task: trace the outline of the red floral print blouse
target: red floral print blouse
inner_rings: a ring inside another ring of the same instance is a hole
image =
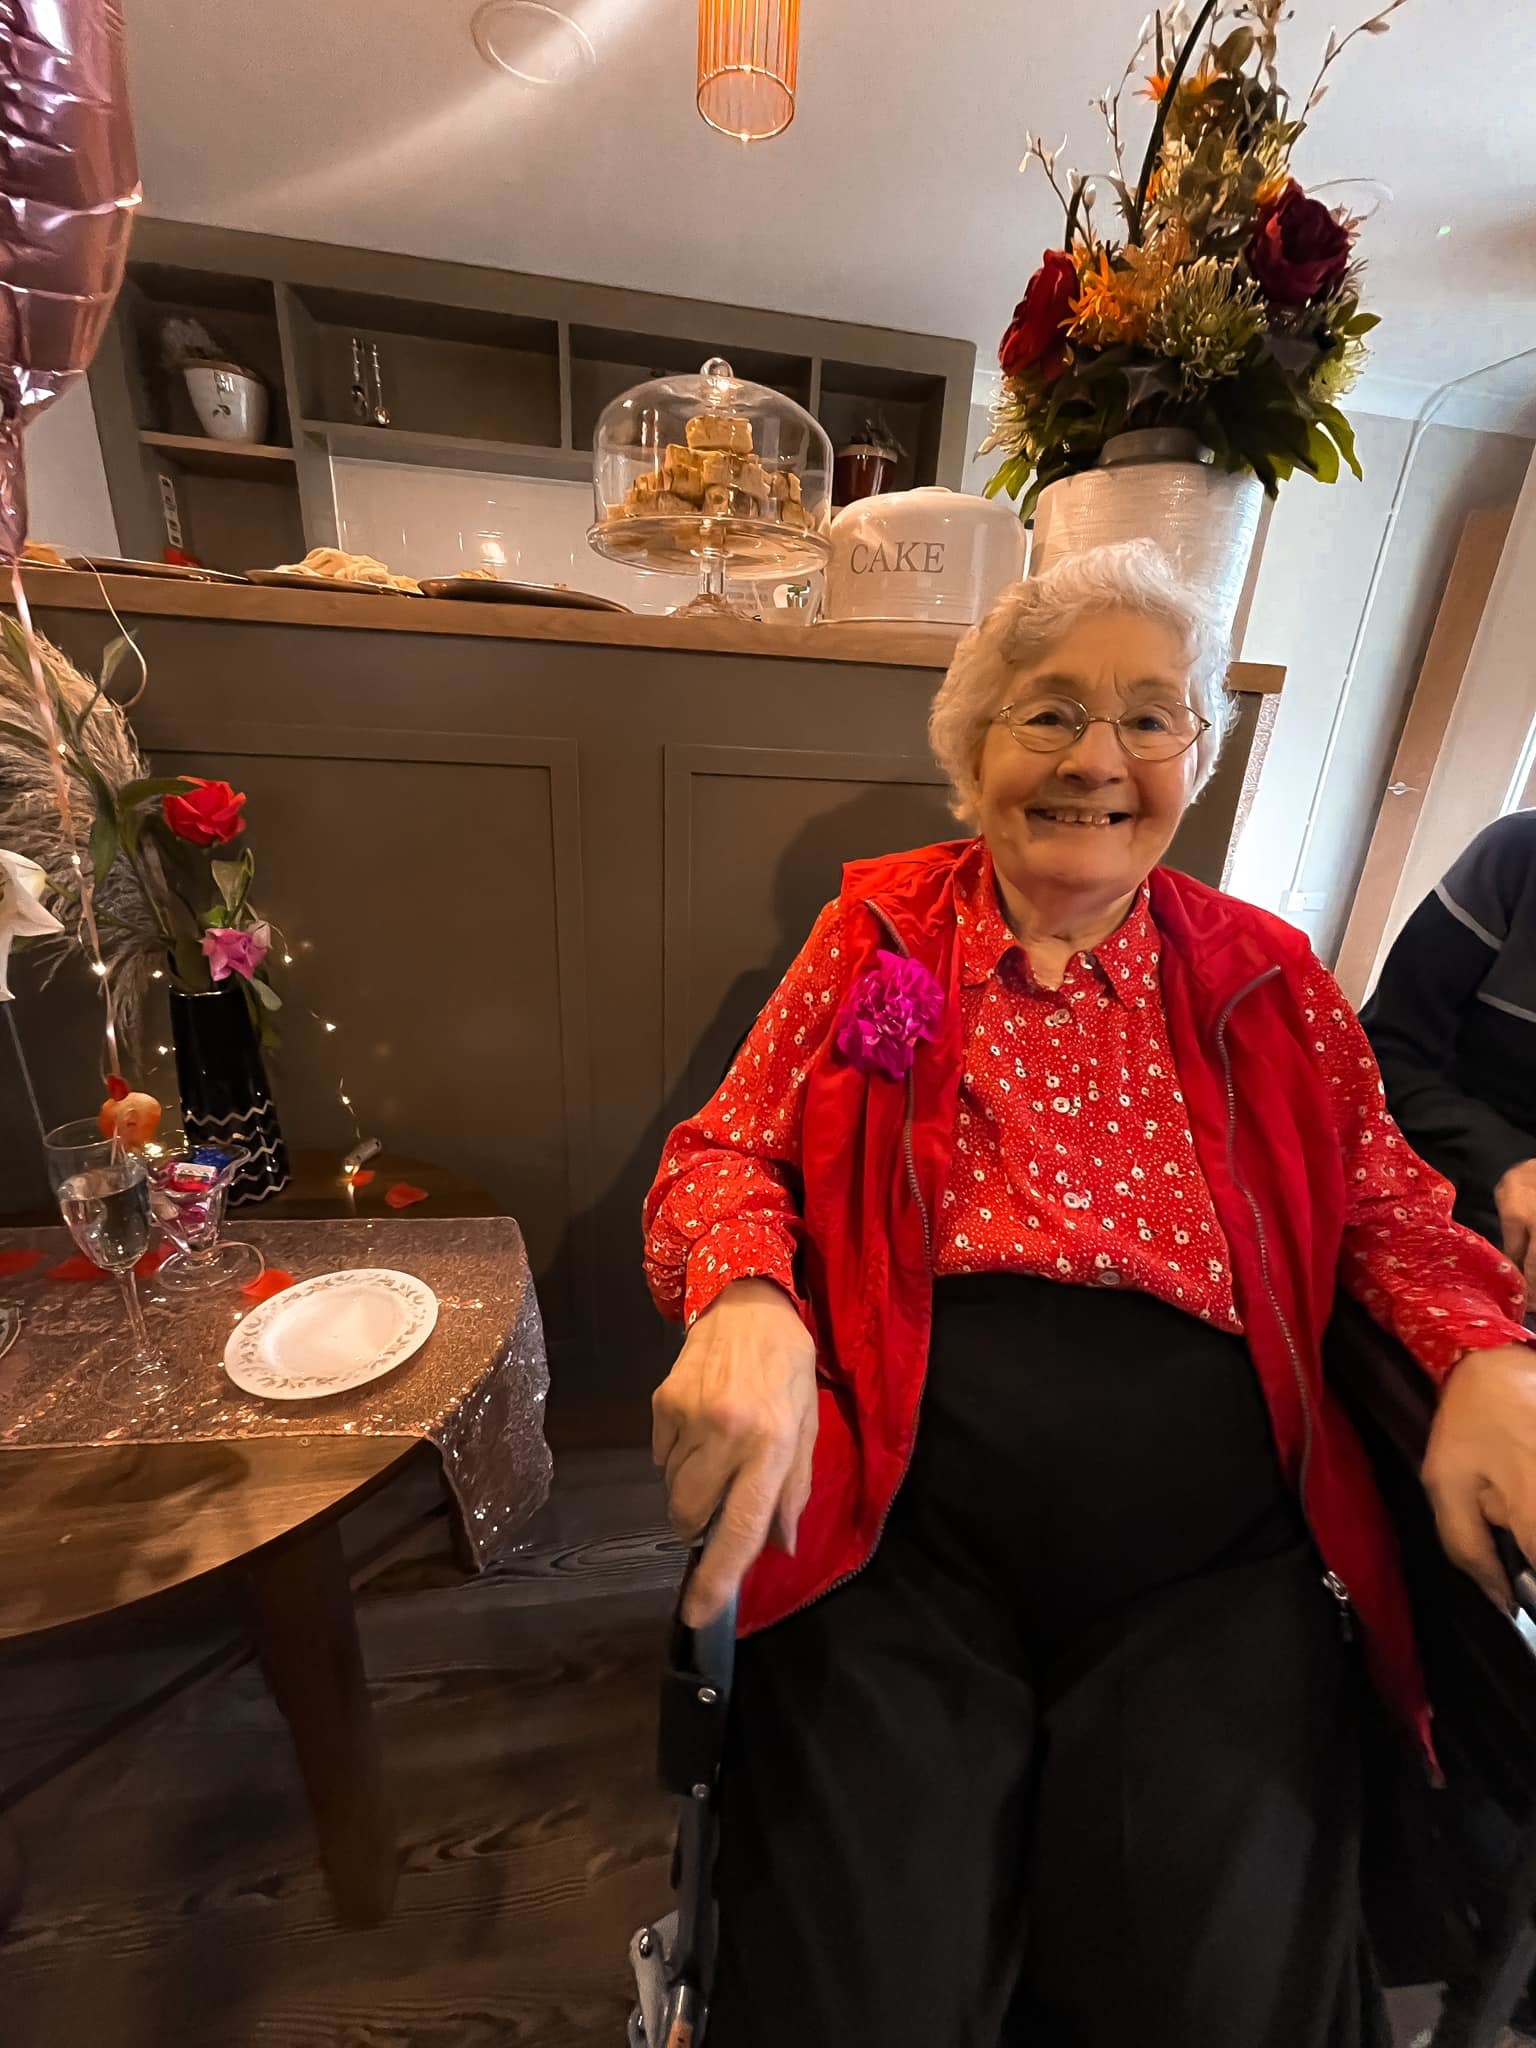
[[[957,1107],[953,1163],[934,1244],[937,1273],[1007,1270],[1146,1292],[1230,1331],[1239,1331],[1227,1246],[1196,1156],[1161,1005],[1158,936],[1144,888],[1124,925],[1093,952],[1074,955],[1057,989],[1037,982],[997,903],[991,864],[983,861],[958,907],[967,1060]],[[647,1207],[646,1276],[662,1312],[693,1321],[730,1280],[760,1274],[793,1292],[799,1221],[794,1195],[805,1079],[844,998],[840,908],[828,906],[710,1103],[671,1133]],[[1468,1350],[1524,1340],[1520,1276],[1489,1243],[1451,1222],[1452,1189],[1411,1150],[1387,1112],[1374,1059],[1355,1014],[1320,963],[1304,992],[1317,1055],[1333,1091],[1351,1198],[1340,1268],[1341,1283],[1430,1370],[1443,1374]]]

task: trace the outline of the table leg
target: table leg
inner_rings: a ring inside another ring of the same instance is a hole
[[[346,1924],[372,1925],[389,1913],[396,1885],[397,1851],[385,1789],[380,1743],[370,1707],[350,1583],[338,1529],[334,1524],[251,1561],[247,1569],[258,1646],[271,1690],[288,1723],[319,1842],[321,1860],[338,1917]]]
[[[22,1896],[22,1866],[18,1841],[8,1821],[0,1815],[0,1934],[4,1933],[19,1909]]]

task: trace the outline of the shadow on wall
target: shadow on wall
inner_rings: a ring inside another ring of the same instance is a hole
[[[959,831],[945,810],[946,791],[937,784],[907,786],[913,830],[893,837],[890,788],[871,788],[815,817],[790,841],[771,877],[772,943],[759,959],[741,965],[697,1035],[687,1064],[645,1130],[642,1140],[591,1210],[573,1218],[554,1262],[542,1281],[553,1300],[578,1298],[596,1246],[599,1261],[608,1252],[603,1278],[604,1308],[612,1312],[611,1295],[627,1291],[634,1302],[634,1357],[625,1364],[625,1378],[634,1390],[634,1406],[620,1433],[633,1436],[639,1431],[640,1402],[665,1373],[678,1338],[647,1305],[640,1276],[642,1252],[641,1211],[670,1129],[709,1100],[738,1048],[808,936],[818,913],[839,891],[846,862],[917,846]]]
[[[95,1113],[104,1093],[99,1071],[103,1053],[102,1022],[95,986],[74,954],[66,955],[49,979],[46,963],[32,952],[13,957],[10,978],[15,999],[8,1008],[24,1049],[46,1127]],[[0,1018],[0,1214],[24,1211],[52,1212],[52,1197],[9,1023]]]

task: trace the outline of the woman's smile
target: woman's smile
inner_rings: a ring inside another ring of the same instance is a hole
[[[1080,830],[1085,828],[1101,831],[1130,824],[1134,821],[1134,814],[1127,810],[1059,805],[1032,805],[1025,808],[1025,815],[1032,826],[1049,831],[1060,829]]]

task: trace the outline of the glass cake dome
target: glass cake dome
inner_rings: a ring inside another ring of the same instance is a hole
[[[684,610],[731,613],[726,576],[758,581],[821,569],[829,555],[831,444],[812,414],[777,390],[736,377],[728,361],[712,357],[698,374],[659,378],[631,388],[606,406],[594,434],[595,519],[588,540],[597,552],[633,568],[698,577],[699,593]]]

